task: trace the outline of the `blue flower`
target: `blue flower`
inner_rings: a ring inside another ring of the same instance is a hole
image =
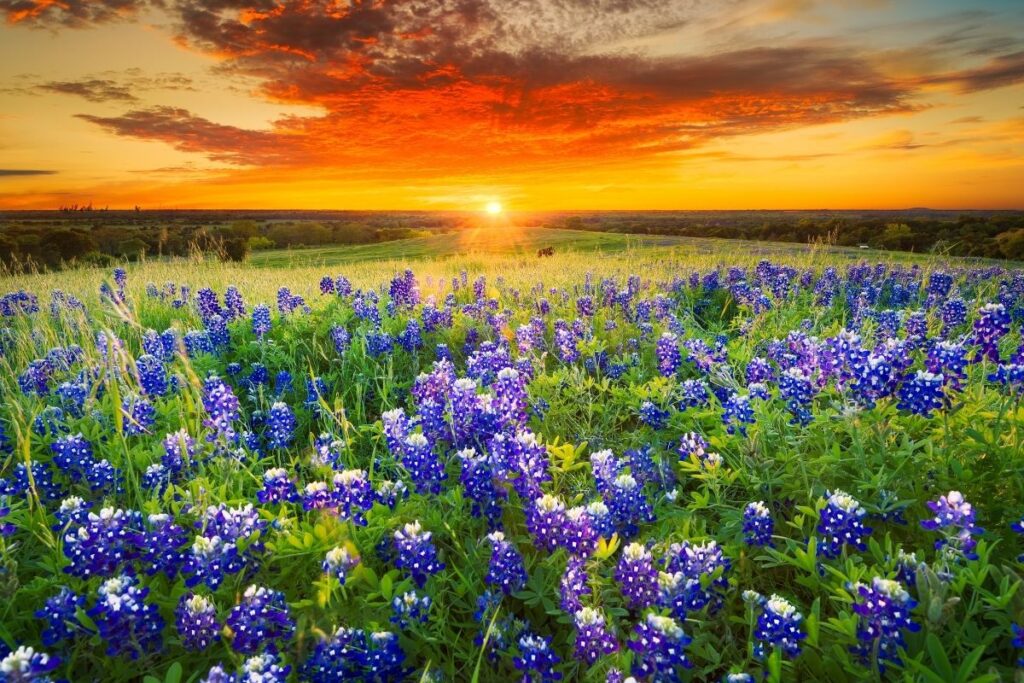
[[[863,551],[867,549],[865,539],[873,530],[863,524],[867,512],[856,499],[842,491],[838,490],[829,493],[826,504],[820,512],[820,521],[816,531],[822,536],[817,548],[823,556],[830,558],[838,557],[844,546],[852,546],[858,550]]]
[[[608,626],[604,615],[598,610],[586,606],[574,614],[574,622],[577,632],[575,643],[575,656],[590,665],[596,662],[600,657],[616,652],[619,647],[618,641]]]
[[[757,619],[753,636],[757,642],[754,648],[755,656],[762,659],[768,656],[773,648],[779,647],[783,654],[791,658],[798,656],[801,651],[801,643],[806,637],[803,624],[803,617],[789,601],[774,594],[768,599],[760,598],[761,611]]]
[[[520,637],[518,644],[518,655],[513,658],[514,667],[523,672],[522,683],[546,683],[550,681],[556,681],[562,679],[562,674],[554,670],[561,660],[551,649],[551,638],[546,638],[527,633]]]
[[[325,573],[337,579],[341,585],[344,585],[349,572],[359,564],[360,558],[356,555],[352,553],[345,547],[340,546],[334,548],[327,553],[323,562],[322,568]]]
[[[36,652],[32,647],[23,645],[6,655],[0,662],[0,680],[4,683],[49,683],[53,680],[48,676],[61,664],[61,658],[40,652]]]
[[[189,593],[182,596],[175,612],[175,621],[177,630],[183,646],[189,650],[202,651],[220,639],[220,626],[217,620],[216,607],[211,600],[201,595]]]
[[[418,520],[405,525],[394,533],[394,542],[397,553],[396,566],[400,569],[408,570],[416,584],[422,587],[431,574],[437,573],[445,568],[445,564],[438,560],[436,550],[432,542],[432,532],[424,532]]]
[[[856,601],[852,608],[859,617],[857,636],[861,642],[850,650],[866,662],[875,661],[880,672],[884,672],[887,665],[901,665],[901,650],[905,648],[904,631],[914,632],[920,630],[920,626],[912,620],[910,612],[917,604],[897,581],[874,577],[871,586],[859,584],[854,587]]]
[[[275,647],[291,639],[295,629],[295,625],[292,619],[283,593],[262,586],[252,585],[246,589],[239,604],[232,609],[227,618],[225,623],[233,633],[232,648],[242,654],[253,654],[267,647]]]
[[[100,587],[96,605],[88,611],[88,615],[96,625],[100,635],[107,643],[107,655],[127,654],[134,660],[141,655],[161,650],[163,646],[162,633],[165,624],[156,606],[145,601],[149,588],[138,588],[136,579],[128,574],[106,580]]]
[[[485,580],[488,584],[494,585],[504,593],[509,594],[519,591],[525,586],[527,575],[522,556],[514,545],[506,539],[504,533],[500,531],[495,531],[487,536],[492,548],[488,571]]]
[[[649,613],[644,620],[637,624],[628,646],[634,653],[632,672],[635,676],[648,677],[653,681],[666,682],[678,680],[678,667],[690,668],[692,664],[686,654],[686,647],[691,641],[676,620],[670,617]]]
[[[640,543],[631,543],[624,548],[619,562],[615,571],[615,578],[619,585],[622,593],[631,609],[642,609],[654,605],[658,597],[658,573],[654,566],[653,558],[650,552]]]
[[[925,529],[942,532],[944,537],[934,543],[936,549],[948,548],[951,552],[960,553],[967,559],[977,559],[977,554],[973,552],[977,542],[974,535],[985,531],[975,524],[975,510],[959,491],[951,491],[934,501],[928,501],[927,505],[934,515],[931,519],[923,520],[920,525]]]
[[[743,517],[743,537],[746,544],[756,547],[773,545],[772,538],[774,531],[774,522],[768,509],[762,501],[756,501],[748,504],[744,510]]]

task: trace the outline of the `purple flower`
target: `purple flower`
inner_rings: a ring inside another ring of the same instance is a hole
[[[266,421],[267,429],[268,444],[271,449],[285,449],[291,446],[297,422],[288,404],[279,401],[273,404]]]
[[[688,668],[692,666],[685,652],[686,647],[691,641],[676,620],[672,618],[649,613],[644,620],[636,625],[633,636],[628,645],[634,653],[632,672],[635,676],[652,678],[652,680],[665,681],[677,680],[677,667]]]
[[[149,589],[136,586],[138,580],[128,574],[106,580],[99,588],[97,601],[94,607],[88,611],[88,615],[96,625],[100,635],[107,643],[107,654],[111,656],[128,654],[133,660],[144,654],[161,650],[164,621],[155,605],[145,602]]]
[[[48,683],[53,680],[48,675],[61,664],[61,658],[36,651],[31,647],[22,645],[5,656],[0,662],[0,680],[4,683]]]
[[[659,371],[662,376],[667,377],[672,377],[677,374],[682,363],[682,359],[677,336],[670,332],[664,332],[657,342],[655,352]]]
[[[251,585],[246,590],[240,603],[231,610],[225,622],[234,634],[232,644],[233,649],[244,654],[253,654],[267,647],[275,647],[282,641],[290,641],[295,628],[283,593],[259,586]]]
[[[837,490],[829,493],[825,506],[820,512],[820,521],[816,531],[822,536],[817,550],[824,556],[830,558],[838,557],[844,546],[852,546],[858,550],[863,551],[867,549],[865,541],[872,529],[864,525],[863,521],[867,512],[856,499],[843,491]]]
[[[252,329],[255,336],[260,339],[270,332],[272,324],[271,321],[271,313],[269,307],[265,304],[260,303],[252,309]]]
[[[774,522],[768,509],[762,501],[750,502],[744,510],[743,519],[743,532],[744,542],[752,547],[768,546],[773,545],[772,538],[774,531]]]
[[[562,674],[555,671],[554,668],[561,660],[551,649],[551,639],[527,633],[520,637],[518,644],[519,653],[513,660],[515,668],[523,672],[522,683],[546,683],[550,681],[556,681],[562,679]]]
[[[565,506],[561,499],[550,494],[545,494],[534,501],[532,505],[527,507],[526,524],[527,528],[533,536],[535,545],[540,549],[551,552],[563,544],[566,524],[567,520],[565,510]]]
[[[801,650],[801,643],[806,637],[803,625],[803,617],[789,601],[774,594],[768,599],[758,596],[758,601],[761,605],[761,612],[757,619],[754,632],[756,643],[754,649],[755,656],[762,659],[766,658],[772,649],[778,647],[787,656],[793,658],[799,655]]]
[[[230,442],[236,440],[236,433],[234,427],[234,422],[239,419],[239,401],[229,386],[216,375],[208,377],[204,384],[203,404],[209,418],[203,422],[205,426],[213,431],[207,439],[212,442],[222,439]]]
[[[589,577],[586,568],[586,559],[578,555],[570,555],[567,565],[560,582],[560,607],[571,615],[583,607],[581,600],[583,596],[588,595],[592,592],[588,583]]]
[[[392,614],[390,621],[402,629],[407,629],[415,623],[423,623],[427,621],[432,601],[430,597],[426,595],[421,597],[414,591],[408,591],[399,596],[395,596],[392,602]]]
[[[217,620],[216,610],[214,602],[203,596],[190,593],[182,596],[175,612],[175,621],[178,634],[181,639],[183,647],[189,650],[202,651],[220,639],[220,626]]]
[[[608,627],[604,615],[598,610],[586,606],[574,614],[574,621],[577,632],[575,644],[575,656],[588,664],[593,664],[602,656],[616,652],[618,648],[618,641]]]
[[[654,566],[653,558],[650,552],[640,543],[631,543],[625,547],[615,571],[615,578],[631,609],[642,609],[654,605],[658,597],[658,573]]]
[[[527,575],[522,556],[514,545],[506,539],[504,533],[500,531],[495,531],[487,536],[492,548],[488,571],[485,581],[490,584],[500,588],[503,593],[509,594],[519,591],[525,586]]]
[[[942,407],[945,396],[943,389],[944,378],[941,374],[937,375],[926,371],[919,371],[915,374],[906,376],[899,390],[899,397],[898,408],[902,410],[908,410],[915,414],[930,418],[932,411]]]
[[[325,573],[337,579],[341,585],[344,585],[349,572],[359,564],[360,558],[345,547],[340,546],[334,548],[327,553],[323,562],[322,567]]]
[[[295,483],[289,478],[289,474],[286,469],[278,467],[269,469],[263,474],[263,489],[256,493],[258,501],[263,504],[293,502],[298,500],[298,494]]]
[[[901,651],[905,646],[904,631],[916,632],[921,627],[912,620],[910,612],[917,604],[897,581],[874,577],[871,587],[859,583],[854,587],[856,600],[852,609],[860,617],[857,630],[859,644],[850,649],[865,662],[876,662],[879,671],[883,673],[887,665],[899,665],[901,661]]]
[[[85,606],[86,598],[75,593],[66,586],[62,586],[58,594],[46,600],[43,607],[35,612],[35,618],[45,620],[47,625],[42,634],[43,643],[48,646],[71,640],[88,632],[78,619],[77,611]]]
[[[438,560],[435,547],[432,542],[432,533],[423,531],[418,520],[405,525],[394,533],[394,541],[398,556],[396,562],[396,566],[401,569],[407,569],[418,586],[422,587],[429,576],[444,569],[445,564]]]
[[[960,491],[951,491],[935,501],[930,501],[926,504],[934,514],[932,518],[920,522],[923,529],[942,532],[945,537],[935,542],[935,549],[948,548],[952,551],[961,553],[968,559],[977,559],[977,555],[973,551],[977,543],[973,536],[984,531],[975,525],[975,511],[970,503],[966,501]]]
[[[148,434],[155,421],[155,410],[151,403],[142,396],[129,395],[124,397],[121,407],[124,433],[129,436]]]
[[[366,471],[358,469],[349,469],[335,474],[333,479],[334,487],[332,507],[336,508],[338,515],[344,520],[352,520],[355,525],[366,526],[365,512],[372,508],[374,500],[374,493]]]

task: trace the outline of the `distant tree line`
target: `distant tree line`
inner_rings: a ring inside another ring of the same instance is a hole
[[[70,264],[107,265],[115,261],[166,256],[183,256],[199,253],[211,255],[226,261],[244,261],[252,250],[312,246],[374,243],[427,235],[433,232],[402,226],[375,227],[358,221],[273,221],[237,220],[222,224],[161,224],[157,221],[109,223],[102,218],[76,221],[14,220],[0,221],[0,262],[10,268],[30,266],[52,269]]]
[[[804,215],[788,218],[774,214],[757,221],[755,212],[744,212],[740,215],[706,213],[695,216],[684,214],[587,214],[558,217],[548,222],[546,226],[566,229],[634,234],[686,236],[801,243],[818,242],[855,247],[864,245],[872,248],[953,255],[1024,260],[1024,212],[973,212],[950,217],[938,217],[930,212],[908,213],[893,212],[877,216],[824,216]]]

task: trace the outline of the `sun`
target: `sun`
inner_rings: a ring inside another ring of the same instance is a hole
[[[497,216],[502,212],[503,208],[500,202],[496,201],[491,201],[486,204],[485,209],[487,213],[493,216]]]

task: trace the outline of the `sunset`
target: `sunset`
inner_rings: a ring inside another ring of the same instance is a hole
[[[207,2],[200,0],[3,0],[0,34],[0,209],[52,208],[71,201],[120,208],[478,209],[475,196],[499,196],[510,210],[846,208],[1019,208],[1024,176],[1024,8],[1018,1],[743,0],[709,3],[642,0],[558,1]]]
[[[1024,0],[0,0],[0,683],[1024,683]]]

